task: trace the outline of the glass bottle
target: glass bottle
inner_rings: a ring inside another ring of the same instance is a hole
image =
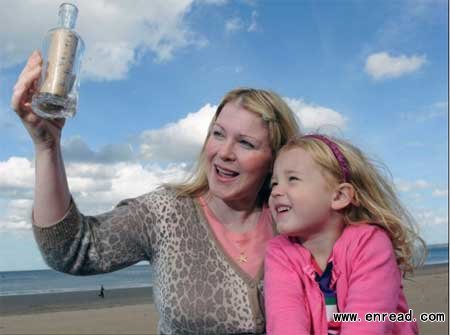
[[[59,18],[58,22],[58,26],[48,31],[43,42],[42,54],[44,62],[41,77],[39,91],[32,97],[32,108],[35,113],[44,118],[65,118],[74,116],[77,108],[81,60],[84,49],[84,42],[74,29],[77,17],[78,10],[75,5],[68,3],[64,3],[60,5],[58,13]]]

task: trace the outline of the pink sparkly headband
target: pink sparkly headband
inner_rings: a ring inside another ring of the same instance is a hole
[[[342,152],[339,148],[338,145],[326,137],[322,135],[314,134],[310,134],[312,135],[306,135],[301,138],[314,138],[319,140],[326,144],[330,149],[338,162],[339,165],[341,169],[343,177],[345,182],[349,182],[350,180],[350,171],[347,160],[346,159]]]

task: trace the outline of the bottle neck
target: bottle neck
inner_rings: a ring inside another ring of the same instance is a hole
[[[58,26],[63,27],[69,29],[74,29],[75,27],[78,11],[77,7],[75,5],[68,3],[63,3],[59,8],[58,17],[59,15]]]

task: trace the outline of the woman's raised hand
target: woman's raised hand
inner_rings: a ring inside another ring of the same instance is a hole
[[[31,102],[31,98],[37,89],[42,69],[43,60],[39,51],[34,51],[29,58],[14,87],[11,102],[11,107],[21,119],[23,123],[30,135],[35,146],[36,150],[47,149],[53,148],[55,145],[59,145],[61,136],[61,131],[65,123],[65,119],[45,119],[39,116],[32,111]]]

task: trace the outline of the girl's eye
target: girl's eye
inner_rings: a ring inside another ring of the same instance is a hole
[[[294,176],[291,176],[287,179],[290,181],[295,181],[300,180],[298,178]]]
[[[278,183],[276,182],[272,182],[271,181],[270,186],[271,189],[278,185]]]
[[[253,149],[256,147],[253,144],[245,140],[241,140],[240,143],[245,147],[249,149]]]

